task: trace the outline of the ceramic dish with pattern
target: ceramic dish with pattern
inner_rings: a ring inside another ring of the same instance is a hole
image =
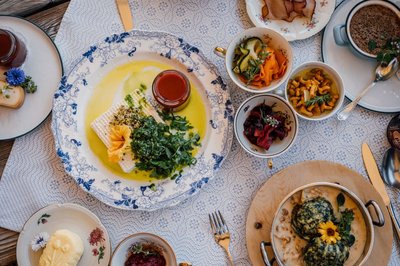
[[[25,224],[22,231],[19,236],[17,246],[17,260],[19,265],[39,265],[39,260],[42,254],[43,250],[40,245],[48,241],[48,237],[51,237],[56,231],[65,229],[78,235],[83,243],[83,253],[78,263],[78,266],[94,265],[103,266],[108,265],[111,255],[111,246],[108,233],[106,229],[96,215],[80,205],[69,203],[63,204],[53,204],[41,209],[31,216]],[[37,252],[31,248],[37,246]]]
[[[203,185],[209,181],[220,167],[229,150],[233,135],[232,127],[233,117],[233,109],[227,88],[217,70],[197,48],[187,43],[182,39],[168,33],[135,31],[129,33],[115,34],[90,47],[69,75],[62,78],[61,83],[54,100],[52,129],[55,137],[57,153],[64,165],[66,171],[82,188],[110,206],[131,210],[152,210],[175,205],[199,191]],[[175,69],[185,74],[189,80],[192,88],[190,102],[180,114],[187,117],[201,137],[201,145],[196,154],[196,164],[183,169],[183,173],[173,179],[156,180],[135,171],[129,174],[122,172],[118,165],[110,165],[107,161],[107,150],[90,128],[90,123],[114,104],[119,103],[127,94],[132,92],[139,86],[147,87],[145,96],[151,106],[158,106],[151,96],[151,85],[157,74],[166,69]]]
[[[272,29],[280,33],[289,41],[299,40],[308,38],[316,34],[323,29],[328,22],[335,8],[336,1],[330,0],[316,0],[315,10],[311,20],[304,17],[297,17],[291,22],[283,20],[272,20],[268,19],[264,20],[262,16],[262,8],[264,5],[264,0],[246,0],[246,6],[248,15],[255,26],[260,27],[264,27]]]
[[[60,79],[63,74],[63,69],[61,60],[57,48],[51,39],[44,31],[34,24],[21,18],[0,15],[0,28],[13,32],[25,45],[27,49],[27,55],[24,63],[20,68],[35,81],[38,88],[35,93],[25,93],[25,100],[23,105],[18,109],[12,109],[0,106],[0,140],[16,138],[29,132],[42,123],[47,117],[51,111],[52,107],[52,96],[57,88]],[[3,74],[7,69],[0,66],[0,80],[3,80]]]
[[[363,56],[359,56],[346,46],[340,46],[335,43],[334,36],[334,27],[344,24],[349,13],[361,0],[348,0],[341,3],[336,9],[324,31],[321,48],[323,61],[336,69],[341,76],[343,80],[345,91],[345,96],[352,100],[356,98],[359,93],[373,81],[377,63],[375,59],[369,59]],[[359,105],[370,110],[381,112],[400,112],[400,80],[395,76],[384,82],[380,82],[372,89],[360,100]],[[391,1],[399,6],[398,1]]]

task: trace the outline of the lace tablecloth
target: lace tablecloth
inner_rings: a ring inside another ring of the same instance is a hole
[[[130,234],[141,231],[156,233],[168,240],[176,252],[178,261],[191,261],[195,265],[226,265],[226,258],[224,252],[214,241],[209,225],[207,214],[217,209],[223,213],[232,233],[231,250],[236,265],[250,265],[245,242],[245,226],[247,211],[252,199],[260,186],[272,175],[283,168],[301,161],[322,159],[341,163],[366,176],[361,156],[361,142],[369,143],[378,162],[382,159],[384,153],[389,146],[385,133],[386,127],[393,114],[380,114],[357,107],[354,113],[346,122],[339,122],[335,117],[322,122],[308,122],[301,119],[299,134],[295,144],[286,154],[275,159],[273,169],[269,171],[266,160],[256,158],[246,153],[234,139],[230,153],[216,177],[205,186],[200,193],[175,207],[152,212],[139,212],[123,211],[107,206],[82,190],[65,172],[61,163],[55,152],[53,137],[50,128],[50,118],[34,131],[16,140],[0,184],[0,226],[17,231],[21,230],[25,221],[38,209],[51,203],[60,202],[73,202],[86,207],[97,215],[109,231],[113,247],[122,239]],[[212,1],[178,0],[141,1],[131,0],[130,4],[134,17],[135,28],[147,30],[167,31],[182,37],[188,42],[200,48],[210,60],[214,62],[230,87],[232,99],[236,108],[249,95],[230,82],[224,67],[224,61],[213,54],[213,49],[215,45],[227,46],[235,34],[252,26],[246,12],[245,1],[239,0],[234,1],[218,0]],[[114,1],[106,0],[72,0],[62,22],[56,41],[67,73],[71,70],[81,54],[86,51],[91,44],[97,42],[107,36],[123,30]],[[311,60],[321,60],[321,33],[302,41],[291,42],[295,58],[294,65]],[[397,215],[400,215],[400,193],[393,188],[388,192],[395,203]],[[400,254],[398,244],[394,243],[390,265],[400,265]]]

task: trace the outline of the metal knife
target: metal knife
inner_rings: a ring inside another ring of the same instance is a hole
[[[131,11],[128,0],[116,0],[116,3],[122,23],[124,27],[124,30],[127,32],[133,29],[133,19]]]
[[[362,155],[365,167],[367,171],[370,180],[372,184],[382,198],[391,218],[394,228],[399,240],[400,240],[400,229],[399,222],[396,218],[394,214],[393,207],[391,203],[384,184],[380,173],[375,160],[371,151],[367,143],[362,143]]]

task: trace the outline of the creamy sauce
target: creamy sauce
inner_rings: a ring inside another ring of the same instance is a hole
[[[274,230],[274,244],[281,261],[284,262],[286,266],[297,265],[305,265],[302,254],[302,250],[306,246],[307,241],[299,237],[291,228],[291,215],[293,208],[296,204],[318,196],[322,196],[331,202],[336,217],[339,209],[335,198],[340,192],[337,188],[323,186],[325,187],[321,187],[308,189],[295,193],[290,199],[285,202],[277,215],[277,222],[274,223],[272,230]],[[344,208],[352,209],[354,212],[354,219],[351,225],[351,232],[355,237],[355,242],[350,249],[350,256],[344,265],[347,266],[354,265],[360,258],[363,254],[367,237],[367,231],[365,222],[361,212],[355,202],[344,193],[345,197],[345,201]]]
[[[151,88],[153,81],[157,74],[164,70],[171,69],[171,66],[154,61],[133,61],[133,62],[123,65],[112,70],[97,84],[87,105],[85,120],[85,131],[89,144],[91,150],[99,159],[104,166],[115,175],[128,179],[132,179],[140,181],[150,181],[149,172],[135,170],[130,173],[124,173],[118,164],[109,162],[106,147],[96,134],[90,127],[90,123],[109,109],[112,105],[121,101],[127,94],[131,93],[137,89],[143,84],[147,86],[147,93],[151,93]],[[207,128],[207,122],[206,111],[202,97],[195,86],[191,81],[191,94],[188,105],[182,110],[176,113],[181,116],[185,116],[199,134],[203,141]]]

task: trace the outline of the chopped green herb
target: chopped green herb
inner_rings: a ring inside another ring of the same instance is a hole
[[[351,224],[354,219],[354,214],[353,210],[348,209],[344,209],[346,210],[340,212],[340,216],[341,216],[340,220],[337,225],[338,227],[338,231],[342,239],[345,243],[351,247],[354,244],[355,238],[350,232],[351,230]]]
[[[140,170],[151,171],[150,176],[159,179],[175,176],[176,172],[180,172],[183,167],[192,165],[196,163],[196,159],[193,157],[192,152],[196,146],[200,146],[200,136],[191,132],[186,131],[192,127],[185,118],[171,115],[170,116],[164,115],[164,119],[166,123],[157,123],[153,117],[145,117],[141,119],[141,127],[136,129],[132,134],[132,138],[131,147],[136,159],[139,159],[136,165]]]
[[[132,97],[129,93],[127,96],[126,94],[125,100],[129,107],[133,108],[134,106],[135,108],[134,103],[134,102]]]

